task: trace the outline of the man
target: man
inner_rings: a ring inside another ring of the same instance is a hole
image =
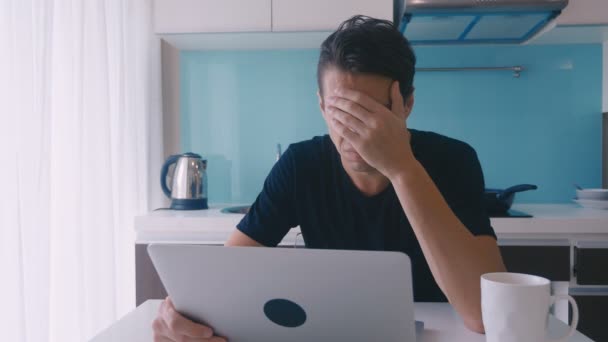
[[[471,330],[483,332],[480,303],[480,275],[505,270],[489,220],[483,206],[484,181],[480,165],[474,150],[465,143],[433,133],[407,129],[406,121],[414,106],[413,81],[415,66],[415,56],[408,42],[390,22],[357,16],[346,21],[323,42],[318,65],[319,106],[329,129],[329,135],[291,145],[270,173],[259,196],[226,244],[230,246],[276,246],[291,228],[300,225],[307,248],[318,248],[401,251],[409,255],[413,269],[414,297],[416,301],[445,301],[446,297]],[[212,328],[193,323],[178,314],[168,298],[163,304],[154,323],[156,341],[225,341],[219,337],[213,337]]]

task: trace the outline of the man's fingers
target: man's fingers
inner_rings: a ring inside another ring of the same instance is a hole
[[[226,339],[222,337],[214,337],[208,340],[211,342],[227,342],[227,339]]]
[[[346,88],[338,88],[334,90],[334,95],[341,98],[347,99],[358,104],[364,108],[369,112],[378,112],[386,108],[385,106],[373,98],[367,95],[362,92]]]
[[[154,335],[155,341],[171,341],[171,342],[183,339],[181,335],[170,330],[166,322],[162,319],[157,318],[154,322],[153,325],[155,333]]]
[[[174,341],[167,337],[163,336],[157,336],[155,335],[153,339],[153,342],[174,342]]]
[[[391,87],[391,111],[395,113],[401,113],[405,112],[405,106],[403,97],[400,91],[399,83],[398,81],[394,81]]]
[[[336,107],[330,107],[330,111],[331,119],[335,119],[337,120],[358,134],[362,134],[368,127],[360,120],[356,117]]]
[[[152,326],[153,328],[153,334],[154,336],[153,341],[156,342],[171,342],[171,340],[166,336],[169,334],[168,330],[164,321],[161,317],[157,317],[153,322]]]
[[[339,121],[335,119],[330,119],[335,131],[350,142],[353,143],[359,140],[359,136],[358,134],[354,132],[342,123]]]
[[[171,298],[168,295],[165,300],[165,302],[166,306],[170,307],[174,309],[175,307],[173,303]]]
[[[349,113],[361,121],[365,122],[371,117],[371,113],[367,109],[363,107],[359,104],[348,99],[334,96],[329,98],[328,104],[333,107],[337,108],[347,113]]]
[[[213,336],[213,330],[210,328],[200,324],[195,323],[178,313],[170,299],[167,299],[167,304],[163,313],[163,318],[169,330],[177,334],[200,339],[201,338],[209,338]]]
[[[186,342],[200,342],[204,341],[217,342],[228,342],[225,338],[214,336],[211,328],[196,323],[189,320],[177,312],[174,305],[168,296],[162,303],[159,308],[158,317],[153,321],[154,338],[154,342],[171,342],[175,341]]]
[[[187,319],[180,314],[173,308],[169,308],[165,317],[165,321],[170,330],[179,334],[186,336],[198,338],[209,338],[213,336],[213,332],[211,328],[195,323]]]
[[[170,297],[167,296],[161,303],[161,304],[158,309],[157,314],[158,317],[162,317],[166,307],[168,305],[171,303]]]
[[[219,341],[224,341],[223,339],[214,337],[207,338],[203,337],[194,337],[183,334],[172,330],[168,327],[164,321],[160,321],[163,323],[158,323],[164,325],[160,330],[164,333],[160,334],[155,334],[155,341],[170,342],[178,341],[183,342],[193,342],[214,341],[212,342]]]

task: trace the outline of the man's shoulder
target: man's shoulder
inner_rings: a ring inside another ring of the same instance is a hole
[[[454,204],[460,202],[462,198],[468,196],[467,193],[484,182],[482,168],[476,152],[468,143],[433,132],[416,131],[412,133],[412,146],[416,157],[430,175],[448,203]]]
[[[299,149],[310,149],[319,148],[324,146],[331,142],[329,135],[322,135],[320,136],[315,136],[310,139],[297,142],[291,144],[290,147],[291,147]]]
[[[289,163],[290,167],[294,170],[295,175],[299,181],[308,182],[312,179],[322,175],[324,176],[335,171],[338,164],[337,152],[329,136],[316,136],[310,139],[290,144],[284,155],[284,161]]]
[[[333,146],[331,140],[327,134],[322,136],[316,136],[310,139],[290,144],[289,149],[292,155],[297,159],[301,159],[318,158],[331,151],[331,149]]]

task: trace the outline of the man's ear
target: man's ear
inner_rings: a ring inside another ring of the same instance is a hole
[[[409,95],[404,104],[404,107],[406,115],[405,119],[409,118],[410,115],[413,109],[414,103],[415,102],[414,97],[414,90],[411,91],[413,92]]]
[[[320,92],[320,90],[317,91],[317,96],[320,109],[323,116],[324,116],[324,101],[323,97]]]

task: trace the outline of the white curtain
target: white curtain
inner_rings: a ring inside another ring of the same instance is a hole
[[[85,341],[135,307],[134,282],[134,240],[133,217],[158,204],[157,175],[162,154],[160,103],[160,46],[151,29],[151,0],[0,0],[0,341]]]

